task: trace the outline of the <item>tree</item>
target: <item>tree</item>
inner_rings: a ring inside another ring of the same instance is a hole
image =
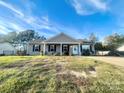
[[[21,42],[28,42],[32,40],[41,39],[42,40],[46,40],[45,36],[41,36],[36,32],[33,30],[28,30],[20,32],[17,36],[16,41]]]
[[[117,48],[123,44],[124,44],[124,35],[119,34],[115,33],[115,34],[107,36],[108,37],[105,37],[104,41],[108,46],[108,48],[112,50],[116,50]]]
[[[46,37],[45,36],[41,36],[40,40],[41,39],[42,40],[46,40]]]
[[[18,33],[14,31],[15,32],[9,32],[8,34],[4,35],[0,35],[0,42],[4,42],[15,43],[20,43],[29,42],[29,41],[37,39],[46,40],[45,36],[41,36],[36,32],[33,30],[26,30]]]
[[[13,43],[16,38],[17,34],[16,32],[9,32],[9,33],[5,35],[1,35],[0,38],[1,43],[2,42],[6,42]]]
[[[15,42],[20,46],[18,47],[22,47],[23,51],[24,49],[26,52],[27,48],[26,50],[27,46],[26,48],[28,42],[34,40],[38,39],[42,40],[46,40],[47,39],[43,36],[40,36],[37,31],[36,33],[34,30],[28,30],[20,32],[19,32],[17,36]],[[21,50],[21,49],[17,49],[20,50]]]
[[[25,31],[19,32],[19,33],[16,38],[16,41],[19,42],[27,42],[32,40],[33,38],[34,40],[35,35],[35,31],[33,30],[27,30]]]
[[[13,43],[13,45],[17,50],[23,52],[21,51],[25,51],[26,54],[27,43],[32,40],[38,39],[42,40],[46,40],[45,36],[41,36],[36,32],[33,30],[24,30],[26,31],[22,31],[18,33],[14,32],[9,32],[8,34],[4,35],[0,35],[0,42],[6,42]]]
[[[97,38],[95,34],[93,33],[91,33],[89,37],[89,41],[90,41],[94,43],[97,41]]]
[[[100,51],[104,50],[103,49],[102,43],[101,42],[97,42],[95,45],[95,50]]]
[[[4,35],[2,34],[0,34],[0,42],[4,42]]]

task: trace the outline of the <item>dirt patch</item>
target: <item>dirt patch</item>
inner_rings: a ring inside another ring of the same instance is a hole
[[[90,66],[88,67],[83,69],[83,74],[85,72],[88,76],[95,77],[97,76],[96,69],[94,66]]]
[[[61,62],[56,62],[56,78],[57,88],[56,88],[58,92],[59,93],[59,88],[60,90],[63,83],[61,82],[65,81],[63,82],[68,82],[69,84],[73,84],[74,86],[81,87],[87,87],[91,85],[92,85],[90,81],[89,75],[91,77],[96,77],[97,76],[96,69],[94,66],[90,66],[86,68],[82,68],[82,71],[78,71],[70,70],[66,68],[66,64],[69,62],[63,62],[59,61]]]
[[[56,82],[59,90],[59,86],[60,88],[61,86],[62,81],[67,81],[75,85],[80,87],[81,86],[85,87],[91,85],[91,81],[90,83],[89,78],[88,76],[96,77],[96,72],[95,68],[91,66],[87,68],[83,69],[83,71],[81,72],[70,70],[69,70],[65,68],[63,67],[65,67],[64,64],[59,63],[59,64],[56,65],[56,80],[57,78]]]
[[[61,64],[57,64],[56,67],[56,72],[58,73],[62,71],[63,69]]]
[[[42,62],[43,59],[39,58],[35,58],[37,59],[33,59],[28,62]]]
[[[85,75],[78,73],[80,72],[70,71],[65,71],[67,72],[59,73],[58,72],[57,77],[61,82],[61,80],[68,81],[76,85],[80,86],[84,86],[89,85],[89,79],[84,76]]]
[[[18,63],[12,63],[14,64],[10,64],[2,67],[2,69],[9,68],[14,68],[19,67],[17,68],[21,68],[26,64]]]
[[[0,68],[0,69],[4,69],[15,68],[22,68],[28,65],[33,61],[30,60],[20,60],[13,63],[9,64],[3,64]]]

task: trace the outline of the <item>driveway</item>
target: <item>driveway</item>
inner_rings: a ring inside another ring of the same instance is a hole
[[[124,68],[124,57],[100,57],[102,56],[98,57],[99,56],[95,57],[87,57],[90,58],[97,60],[103,61],[107,63],[113,64],[119,66],[123,66]]]

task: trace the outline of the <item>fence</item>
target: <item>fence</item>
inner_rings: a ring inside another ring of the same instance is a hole
[[[5,50],[0,50],[0,55],[14,55],[15,53],[15,51]]]

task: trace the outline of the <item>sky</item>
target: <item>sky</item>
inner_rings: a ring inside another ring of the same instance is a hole
[[[40,35],[44,35],[48,38],[52,36],[61,32],[63,32],[75,38],[86,38],[92,33],[96,34],[97,37],[101,40],[106,36],[107,36],[114,33],[124,34],[124,0],[0,0],[0,34],[6,34],[9,32],[15,31],[18,32],[30,29],[37,31]]]

